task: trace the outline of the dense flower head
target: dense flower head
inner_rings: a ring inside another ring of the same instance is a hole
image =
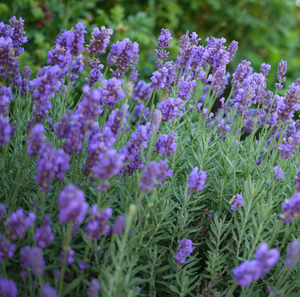
[[[11,136],[11,134],[12,130],[10,125],[9,124],[9,119],[1,115],[0,116],[0,147],[4,145],[4,144],[10,140]]]
[[[18,66],[17,62],[15,59],[15,55],[12,38],[8,37],[4,38],[5,37],[0,37],[0,77],[1,77],[5,78],[10,76],[13,69]]]
[[[280,117],[282,121],[286,122],[291,120],[294,116],[295,111],[299,109],[300,107],[299,101],[300,95],[300,86],[295,83],[294,83],[289,86],[290,88],[286,93],[286,94],[283,100],[283,107],[281,110],[279,117]]]
[[[13,281],[3,277],[0,277],[0,296],[9,297],[17,297],[18,294],[18,290],[16,285]]]
[[[244,79],[250,75],[252,75],[251,74],[253,70],[251,66],[250,68],[251,63],[245,60],[244,60],[237,66],[236,70],[232,75],[233,79],[232,79],[231,83],[233,87],[237,87],[242,83]]]
[[[76,24],[75,29],[72,28],[69,32],[67,40],[67,47],[72,55],[77,55],[82,52],[83,52],[83,44],[85,43],[84,34],[88,32],[85,30],[85,26],[80,22]]]
[[[300,165],[297,169],[297,171],[294,181],[295,186],[296,190],[296,191],[300,192]]]
[[[138,59],[139,46],[137,42],[132,43],[128,38],[126,38],[122,41],[117,41],[116,43],[112,44],[110,52],[107,58],[107,64],[111,66],[114,65],[116,66],[117,70],[112,72],[112,73],[114,77],[119,79],[124,77],[125,73],[132,65],[135,66],[137,65]]]
[[[128,113],[129,107],[129,105],[125,104],[127,105],[124,104],[121,109],[118,108],[112,111],[105,126],[110,128],[112,132],[115,136],[119,135],[120,131],[124,129],[127,117],[129,116],[129,111]],[[122,118],[123,120],[122,126],[121,127]]]
[[[90,209],[91,215],[89,219],[87,220],[86,229],[86,233],[89,238],[93,240],[97,240],[103,235],[109,234],[110,230],[110,225],[109,227],[108,222],[112,215],[112,210],[111,208],[107,208],[103,210],[98,210],[98,207],[95,203]]]
[[[97,27],[93,29],[93,31],[91,35],[91,39],[90,43],[87,47],[87,52],[93,55],[100,55],[105,54],[107,46],[108,46],[112,33],[113,35],[113,30],[105,27],[106,26],[102,26],[100,31],[98,27]]]
[[[57,291],[47,283],[45,283],[39,294],[40,296],[41,297],[59,297]]]
[[[160,160],[157,162],[153,161],[148,163],[144,171],[143,172],[141,177],[140,188],[142,192],[149,193],[154,185],[157,187],[161,187],[162,185],[162,181],[163,181],[168,177],[172,176],[172,170],[168,169],[168,165],[166,161]]]
[[[173,132],[172,131],[168,134],[162,134],[158,136],[157,142],[154,147],[153,150],[158,152],[162,154],[164,158],[166,158],[171,157],[173,152],[176,152],[177,146],[176,142],[177,138],[177,135]]]
[[[129,141],[126,143],[125,147],[120,150],[121,155],[122,154],[126,156],[125,157],[124,163],[128,161],[130,162],[122,168],[124,169],[121,171],[125,174],[126,170],[130,176],[131,174],[140,168],[143,168],[144,164],[140,156],[140,151],[141,149],[145,149],[148,147],[147,142],[148,138],[152,135],[149,122],[147,122],[146,125],[140,125],[137,127],[137,131],[132,133]]]
[[[88,205],[85,200],[85,195],[83,191],[77,188],[73,184],[69,184],[61,191],[58,198],[59,206],[59,213],[58,217],[60,222],[65,223],[80,223],[84,220],[88,207]]]
[[[37,247],[38,247],[41,249],[43,249],[51,243],[54,239],[55,238],[51,230],[51,228],[49,224],[48,224],[41,226],[42,227],[36,229],[36,232],[33,238],[35,239]]]
[[[20,17],[18,20],[14,15],[9,21],[11,25],[11,31],[12,33],[10,37],[12,38],[16,56],[18,56],[23,53],[24,53],[24,48],[21,46],[25,43],[27,43],[29,37],[25,36],[26,37],[22,36],[25,34],[24,27],[24,20]]]
[[[294,266],[296,262],[300,259],[300,246],[299,241],[294,239],[290,244],[287,251],[287,257],[285,261],[285,264],[290,267]]]
[[[100,288],[100,282],[93,278],[90,285],[87,290],[87,294],[92,297],[96,297],[98,296],[98,292]]]
[[[262,278],[269,272],[270,268],[274,267],[279,259],[280,255],[279,251],[275,248],[268,250],[268,243],[262,243],[258,248],[255,255],[255,259],[250,261],[246,261],[242,263],[237,267],[232,270],[232,272],[234,279],[239,285],[244,287],[248,285],[257,280]]]
[[[139,74],[138,70],[134,67],[131,67],[131,75],[129,77],[130,82],[131,82],[134,86],[138,78]]]
[[[61,255],[61,260],[63,264],[68,265],[72,264],[74,261],[74,254],[75,254],[74,250],[68,247],[64,253],[62,250]]]
[[[167,80],[168,70],[166,67],[162,67],[157,71],[153,72],[152,77],[150,78],[152,82],[151,84],[151,88],[153,92],[155,92],[160,89],[165,89],[167,85]]]
[[[155,109],[153,112],[152,116],[151,125],[151,129],[154,133],[154,131],[157,132],[159,128],[162,116],[162,114],[160,110],[159,109]]]
[[[40,155],[37,161],[37,170],[38,174],[35,178],[42,191],[48,191],[50,188],[50,183],[52,178],[54,177],[59,180],[63,180],[64,178],[65,171],[69,169],[70,156],[62,150],[57,151],[50,142],[44,146],[40,153]]]
[[[281,205],[284,212],[284,213],[279,215],[279,217],[283,223],[287,223],[292,221],[300,212],[300,193],[295,193],[292,198],[288,199],[285,200]]]
[[[283,60],[281,60],[281,61],[278,65],[278,69],[277,78],[279,82],[283,82],[283,78],[282,77],[286,74],[287,68],[287,62]]]
[[[84,65],[84,59],[83,55],[79,54],[81,55],[77,55],[74,61],[72,62],[71,73],[70,81],[74,84],[75,81],[79,76],[76,74],[81,73],[82,73]]]
[[[45,129],[43,125],[41,124],[36,124],[32,129],[31,134],[30,132],[28,136],[27,147],[27,152],[29,156],[37,156],[44,145],[44,142],[46,138],[42,135],[45,131]]]
[[[121,235],[124,230],[126,226],[126,217],[124,215],[120,215],[116,220],[114,224],[111,228],[111,232],[116,234]]]
[[[181,110],[183,105],[183,101],[181,99],[177,98],[168,98],[157,105],[157,107],[161,110],[162,114],[162,122],[171,121],[181,116],[183,112]]]
[[[95,160],[91,170],[99,180],[105,180],[107,179],[112,175],[118,175],[123,165],[123,161],[125,157],[124,155],[119,153],[114,149],[111,149],[101,154],[98,158],[98,160]]]
[[[195,85],[196,87],[196,81],[191,78],[193,77],[189,76],[188,75],[185,79],[183,75],[179,80],[178,87],[179,87],[178,96],[180,99],[185,100],[189,99],[193,93],[193,89]]]
[[[191,254],[193,251],[192,240],[188,239],[184,238],[186,239],[182,239],[179,243],[179,247],[177,251],[175,256],[174,257],[178,264],[184,264],[186,261],[186,257],[191,255]]]
[[[2,86],[0,89],[0,115],[7,117],[8,115],[9,107],[10,103],[13,99],[13,96],[11,88],[9,87]]]
[[[34,222],[36,218],[35,213],[31,212],[27,215],[24,213],[22,209],[18,209],[14,212],[12,212],[5,222],[7,236],[11,239],[14,240],[21,238],[24,234],[26,230],[27,227],[32,227]]]
[[[16,245],[11,243],[10,242],[7,238],[0,233],[0,263],[2,263],[4,259],[12,258],[16,249]]]
[[[91,89],[87,86],[83,87],[84,96],[83,98],[78,105],[78,107],[75,113],[75,115],[76,115],[82,119],[82,123],[88,120],[90,123],[96,120],[101,113],[102,115],[103,109],[101,106],[101,96],[100,92],[96,89]]]
[[[91,72],[90,75],[87,76],[85,84],[89,86],[90,87],[94,86],[96,83],[102,80],[103,75],[101,71],[104,67],[104,65],[100,63],[99,59],[93,59],[95,60],[90,59],[87,63],[89,68],[91,68]]]
[[[169,47],[170,41],[170,40],[174,38],[172,38],[170,33],[168,29],[166,29],[162,28],[161,31],[161,35],[159,36],[157,45],[162,49],[165,49]]]
[[[235,195],[234,195],[232,199],[231,199],[229,203],[231,206],[230,210],[235,211],[240,207],[242,207],[243,203],[244,202],[241,194],[237,194]]]
[[[189,193],[191,193],[197,190],[201,191],[202,190],[203,190],[205,184],[205,180],[207,177],[207,175],[205,171],[202,171],[198,172],[199,169],[198,166],[196,166],[189,175],[190,178],[188,179],[189,189]]]
[[[33,274],[37,277],[43,275],[44,273],[45,266],[45,262],[43,258],[42,253],[40,249],[36,247],[31,248],[27,246],[26,246],[21,249],[20,254],[21,266],[26,269],[30,268],[33,270]]]
[[[274,173],[275,173],[274,175],[274,179],[277,181],[281,180],[279,179],[284,179],[284,173],[281,168],[280,168],[277,166],[276,165],[273,169]]]
[[[125,96],[124,92],[121,87],[122,83],[122,81],[115,78],[110,78],[112,79],[105,80],[102,82],[101,95],[101,100],[102,104],[106,106],[107,108],[112,109],[115,107],[115,104],[120,102],[122,98],[126,97]]]
[[[69,73],[70,64],[72,59],[72,54],[71,56],[70,50],[66,49],[67,48],[61,47],[58,43],[52,50],[48,51],[47,57],[48,55],[47,63],[51,64],[52,66],[57,65],[61,68],[62,72],[65,74]]]
[[[139,104],[146,101],[150,95],[151,93],[151,84],[143,81],[138,81],[138,82],[134,90],[134,92],[132,97],[132,101],[137,104]]]
[[[232,61],[238,49],[238,42],[234,40],[230,43],[230,44],[227,49],[227,51],[229,55],[229,60]]]
[[[264,63],[261,64],[261,68],[260,70],[261,74],[265,75],[263,76],[268,76],[269,72],[271,69],[271,65]]]

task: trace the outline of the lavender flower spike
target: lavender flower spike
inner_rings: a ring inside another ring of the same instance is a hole
[[[285,261],[285,264],[290,267],[294,266],[296,262],[300,259],[300,245],[298,241],[296,240],[292,240],[292,241],[288,248],[287,253],[287,257]]]
[[[284,177],[284,171],[283,173],[282,169],[277,166],[276,165],[273,169],[274,173],[275,173],[274,178],[276,181],[276,182],[280,180],[280,179],[284,179],[285,175]]]
[[[205,184],[205,180],[207,177],[207,175],[205,171],[201,171],[198,173],[199,168],[197,167],[195,167],[189,175],[190,179],[188,180],[189,188],[189,194],[193,193],[194,191],[199,190],[199,191],[203,190]]]
[[[11,297],[17,297],[18,294],[18,290],[16,285],[13,281],[3,277],[0,277],[0,296]]]
[[[179,248],[177,251],[175,256],[174,257],[178,264],[184,264],[186,261],[186,257],[191,255],[191,254],[193,251],[192,240],[188,239],[182,239],[179,244]]]

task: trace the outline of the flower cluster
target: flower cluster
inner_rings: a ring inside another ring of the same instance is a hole
[[[295,193],[293,196],[293,198],[287,199],[281,204],[284,213],[279,215],[279,217],[283,223],[287,223],[292,221],[300,212],[300,193]]]
[[[157,142],[153,149],[153,150],[158,152],[162,154],[164,158],[170,157],[172,156],[172,152],[176,152],[177,146],[176,142],[177,138],[176,134],[175,133],[171,131],[170,134],[165,134],[167,135],[162,134],[158,136]]]
[[[90,43],[87,47],[87,52],[94,55],[103,55],[106,51],[106,47],[108,46],[110,39],[111,35],[113,34],[113,30],[112,29],[108,29],[104,26],[102,26],[100,31],[98,27],[94,28],[92,33],[91,35],[92,37]]]
[[[241,264],[237,267],[232,270],[232,272],[234,279],[239,285],[244,287],[247,286],[253,282],[263,278],[265,274],[269,272],[270,268],[274,267],[279,259],[280,255],[279,251],[275,248],[268,250],[268,244],[262,243],[258,248],[254,257],[255,259],[250,261],[246,261]]]
[[[199,168],[197,167],[195,167],[189,175],[190,179],[188,179],[189,189],[189,194],[193,193],[195,191],[199,190],[199,191],[203,190],[205,184],[205,180],[207,177],[207,175],[205,171],[202,171],[198,172]]]
[[[229,203],[231,206],[231,208],[229,208],[233,211],[236,211],[238,208],[243,206],[243,202],[244,202],[241,194],[237,194],[235,195],[234,195],[232,199],[231,199]]]
[[[177,251],[175,256],[174,257],[178,264],[184,264],[186,261],[186,257],[191,255],[191,254],[193,251],[192,240],[188,239],[184,238],[186,239],[182,239],[179,243],[179,247]]]
[[[162,114],[162,122],[171,121],[181,116],[183,112],[181,110],[183,106],[183,102],[181,99],[177,98],[167,98],[169,99],[165,100],[157,105],[157,107],[161,110]]]

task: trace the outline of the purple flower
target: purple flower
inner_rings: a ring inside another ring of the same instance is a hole
[[[234,277],[234,281],[238,283],[240,286],[245,287],[249,285],[253,282],[257,280],[261,277],[261,266],[260,262],[256,260],[251,260],[253,261],[246,261],[242,263],[231,271]]]
[[[196,166],[189,175],[190,179],[188,179],[189,189],[189,194],[190,194],[197,190],[202,191],[204,187],[205,183],[205,179],[207,178],[207,175],[205,171],[201,171],[198,173],[199,168]]]
[[[285,264],[290,267],[294,266],[297,261],[299,260],[300,256],[300,245],[298,241],[296,240],[292,240],[292,241],[288,248],[287,253],[287,257],[285,261]]]
[[[284,179],[285,175],[284,177],[284,171],[283,173],[282,169],[277,166],[276,165],[273,169],[274,173],[275,173],[274,178],[276,181],[276,182],[280,180],[280,179]]]
[[[9,119],[1,115],[0,116],[0,147],[4,145],[4,144],[10,140],[11,136],[11,134],[12,130],[10,125],[9,124]]]
[[[189,99],[193,93],[193,87],[196,86],[196,81],[191,79],[193,78],[191,76],[187,76],[185,80],[183,75],[179,80],[178,87],[179,87],[178,96],[180,99],[185,100]]]
[[[300,193],[295,193],[293,196],[293,198],[287,199],[281,204],[284,213],[279,215],[279,217],[283,223],[287,223],[292,221],[300,212]]]
[[[299,109],[300,105],[298,102],[299,102],[300,92],[300,86],[295,83],[294,83],[289,86],[290,88],[286,93],[286,94],[283,100],[283,106],[279,115],[280,119],[284,122],[287,122],[291,120],[294,116],[295,111]]]
[[[17,297],[18,294],[18,290],[16,285],[13,281],[3,277],[0,277],[0,296],[11,297]]]
[[[162,183],[161,182],[165,180],[168,177],[172,176],[172,171],[170,168],[168,171],[168,165],[166,161],[160,160],[157,162],[153,161],[148,163],[145,170],[143,172],[141,177],[140,188],[142,192],[149,193],[154,185],[157,187],[161,187]]]
[[[51,228],[49,224],[48,224],[36,229],[36,233],[33,238],[35,239],[37,247],[38,247],[41,249],[43,249],[51,243],[55,238],[51,230]]]
[[[230,209],[233,211],[236,211],[238,208],[243,206],[243,201],[244,203],[242,196],[242,195],[237,193],[237,194],[233,196],[234,197],[230,200],[229,205],[230,203],[231,207]]]
[[[230,45],[229,45],[227,49],[229,56],[230,61],[232,61],[238,49],[238,42],[233,40]]]
[[[47,63],[51,64],[52,66],[57,65],[59,66],[64,74],[67,74],[69,71],[70,65],[72,58],[70,51],[63,47],[57,44],[52,50],[48,51],[47,57],[48,55]]]
[[[6,209],[6,205],[4,203],[0,203],[0,221],[3,217]]]
[[[80,270],[85,270],[86,268],[87,262],[83,261],[78,264]]]
[[[282,60],[281,61],[278,65],[278,69],[277,78],[279,82],[283,82],[283,78],[282,77],[286,74],[287,68],[287,62]]]
[[[125,92],[121,89],[122,81],[115,78],[111,78],[113,79],[104,80],[102,83],[101,96],[101,103],[110,109],[113,109],[116,103],[120,103],[121,99],[125,97]]]
[[[170,157],[172,156],[172,152],[176,152],[177,146],[176,142],[177,138],[176,134],[171,131],[170,134],[166,134],[166,135],[163,134],[159,135],[157,142],[153,149],[153,151],[157,151],[158,153],[162,153],[164,158]]]
[[[85,200],[85,196],[83,191],[77,188],[73,184],[69,184],[61,191],[58,198],[59,206],[59,221],[63,223],[80,223],[84,220],[88,207],[88,205]]]
[[[59,269],[54,269],[53,274],[54,274],[54,278],[57,280],[59,280],[61,276],[61,273]]]
[[[107,58],[107,64],[111,66],[114,65],[116,66],[117,70],[112,72],[112,74],[114,77],[119,79],[124,77],[125,72],[133,65],[137,65],[139,55],[138,54],[139,50],[139,46],[137,42],[132,43],[128,38],[125,38],[122,42],[118,41],[111,46],[111,50]]]
[[[300,191],[300,165],[297,169],[297,173],[294,180],[295,188],[299,193]],[[0,216],[1,218],[1,214]]]
[[[167,82],[168,70],[166,67],[162,67],[157,71],[153,72],[152,77],[150,78],[152,82],[151,84],[151,88],[153,92],[155,92],[160,89],[165,89],[167,86]]]
[[[63,264],[68,265],[72,264],[74,261],[74,255],[75,253],[73,249],[69,248],[67,248],[66,252],[61,251],[61,260]]]
[[[112,132],[115,136],[119,135],[120,131],[125,128],[124,127],[126,122],[126,119],[129,115],[129,111],[128,113],[129,106],[128,104],[124,104],[121,109],[118,108],[112,111],[107,122],[105,126],[110,128]],[[121,122],[123,118],[123,122],[122,127],[121,126]]]
[[[151,123],[151,128],[152,132],[157,132],[159,128],[162,117],[162,114],[160,110],[158,109],[156,109],[153,111]]]
[[[124,215],[120,215],[116,220],[114,224],[111,228],[111,232],[114,233],[121,235],[126,226],[126,217]]]
[[[73,85],[75,81],[79,76],[76,74],[81,73],[82,73],[84,65],[84,58],[81,54],[77,56],[76,56],[75,60],[72,63],[71,74],[70,81],[71,81]]]
[[[0,262],[1,264],[3,260],[10,258],[12,258],[16,249],[16,245],[9,243],[11,242],[7,239],[0,233]]]
[[[100,282],[93,278],[90,285],[87,290],[87,294],[90,296],[94,297],[98,296],[98,292],[100,288]]]
[[[186,261],[186,257],[191,255],[191,254],[193,251],[192,240],[188,239],[184,238],[186,239],[182,239],[179,243],[179,247],[177,251],[175,256],[174,257],[178,264],[184,264]]]
[[[268,76],[269,72],[271,69],[271,65],[263,63],[261,66],[261,71],[260,69],[261,74],[265,75],[263,76]]]
[[[46,139],[43,135],[43,134],[45,131],[44,126],[41,124],[36,124],[32,129],[32,134],[31,132],[28,136],[27,147],[27,152],[29,156],[38,156],[41,149],[43,148],[45,139]]]
[[[139,81],[136,86],[132,97],[132,101],[137,104],[138,104],[145,102],[147,100],[151,93],[151,84],[143,81]]]
[[[0,89],[0,115],[7,117],[8,115],[9,107],[10,103],[13,99],[13,96],[11,88],[3,86]]]
[[[45,283],[43,288],[40,292],[40,294],[39,292],[40,297],[58,297],[58,294],[56,290],[47,283]]]
[[[262,243],[257,249],[255,256],[256,261],[257,260],[261,263],[262,267],[262,272],[261,270],[262,276],[260,277],[262,277],[268,272],[270,268],[274,267],[279,259],[280,255],[279,251],[275,248],[268,250],[268,244],[266,243]]]
[[[146,107],[145,111],[144,108],[144,104],[140,104],[135,107],[134,111],[130,120],[131,123],[134,123],[141,117],[140,123],[143,124],[147,121],[149,120],[150,115],[150,111],[149,107]]]
[[[79,22],[79,23],[76,24],[76,29],[74,29],[72,28],[69,32],[67,40],[67,47],[72,55],[77,55],[82,52],[83,52],[83,45],[85,41],[84,36],[85,33],[87,33],[83,24]]]
[[[90,210],[91,214],[91,215],[87,222],[86,229],[86,233],[89,238],[93,240],[97,240],[103,235],[107,235],[110,231],[110,227],[108,224],[108,220],[111,218],[112,214],[112,210],[111,208],[107,208],[104,210],[98,210],[98,209],[97,205],[93,205]]]
[[[113,35],[113,31],[112,29],[108,29],[104,26],[102,26],[100,31],[98,27],[95,27],[91,35],[92,37],[90,43],[87,47],[87,52],[94,55],[100,55],[105,54],[107,46],[108,46],[112,33]]]
[[[123,165],[123,163],[125,156],[122,154],[117,153],[117,151],[113,149],[111,149],[107,151],[106,152],[99,155],[97,160],[94,160],[94,163],[91,169],[92,172],[96,175],[98,179],[102,180],[106,180],[107,179],[112,175],[118,175]]]
[[[183,101],[181,99],[177,98],[168,98],[168,99],[163,101],[156,106],[161,110],[162,114],[162,120],[163,122],[170,121],[174,120],[176,117],[180,117],[181,116],[183,112],[181,110],[183,105]]]
[[[234,72],[232,76],[233,78],[231,82],[232,86],[236,88],[237,87],[244,81],[244,79],[250,75],[252,75],[251,74],[253,70],[251,66],[250,68],[251,63],[245,60],[243,60],[237,67],[236,71]]]
[[[31,212],[28,215],[28,216],[24,213],[22,209],[19,209],[14,212],[10,214],[5,223],[7,236],[11,239],[14,240],[18,239],[22,237],[27,227],[32,227],[34,222],[36,218],[35,214]]]
[[[170,40],[174,38],[172,38],[170,33],[168,29],[166,29],[162,28],[161,31],[161,35],[159,36],[157,45],[162,49],[165,49],[169,47],[170,41]]]
[[[4,78],[8,77],[11,75],[11,71],[18,67],[18,63],[16,61],[15,57],[15,53],[12,39],[9,37],[0,37],[0,76]]]
[[[21,266],[26,269],[29,268],[33,269],[33,274],[37,277],[44,274],[45,264],[45,262],[43,258],[42,253],[40,249],[36,247],[31,248],[27,246],[26,246],[21,249],[20,254]]]
[[[87,85],[90,87],[94,86],[96,82],[101,81],[103,76],[102,72],[101,71],[104,67],[104,65],[100,63],[99,59],[93,59],[95,60],[90,59],[87,63],[89,68],[91,69],[91,73],[86,79],[85,85]]]
[[[28,39],[28,37],[24,37],[23,35],[25,34],[24,27],[24,21],[20,16],[19,21],[14,15],[9,21],[11,25],[11,29],[12,35],[11,33],[11,38],[13,41],[13,45],[15,49],[15,52],[16,56],[20,56],[19,55],[24,53],[24,48],[21,46],[25,43],[27,43]]]
[[[131,75],[129,76],[129,80],[132,84],[134,86],[138,78],[139,74],[138,70],[134,67],[131,67]]]

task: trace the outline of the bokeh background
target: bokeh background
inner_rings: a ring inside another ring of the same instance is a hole
[[[10,17],[14,15],[25,19],[25,29],[30,41],[25,46],[26,54],[22,56],[22,60],[30,61],[30,66],[36,71],[46,64],[47,53],[53,46],[56,36],[62,28],[69,29],[79,21],[86,25],[89,34],[95,26],[106,26],[115,30],[111,41],[121,40],[127,37],[140,44],[140,62],[138,68],[141,74],[140,78],[148,80],[155,68],[155,47],[161,28],[169,28],[173,38],[170,48],[171,58],[177,55],[179,39],[187,30],[191,32],[196,31],[201,39],[201,44],[206,44],[205,39],[210,36],[226,38],[228,44],[233,40],[239,41],[239,50],[234,60],[230,65],[228,69],[231,73],[242,59],[250,60],[254,69],[258,71],[262,62],[271,64],[273,70],[269,79],[269,84],[273,84],[276,79],[276,71],[278,62],[282,59],[288,62],[287,85],[300,76],[300,1],[290,0],[185,0],[139,1],[125,0],[121,1],[105,0],[48,0],[44,1],[30,0],[5,0],[0,3],[0,15],[1,21],[7,22]],[[90,35],[85,38],[89,41]]]

